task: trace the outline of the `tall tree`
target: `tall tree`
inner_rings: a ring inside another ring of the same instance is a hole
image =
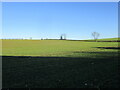
[[[97,40],[100,35],[98,32],[93,32],[92,35],[93,36],[95,41],[97,41]]]

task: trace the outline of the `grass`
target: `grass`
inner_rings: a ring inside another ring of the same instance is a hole
[[[118,62],[116,58],[117,57],[105,58],[99,58],[99,57],[95,59],[96,58],[80,58],[60,57],[14,57],[16,56],[12,57],[8,56],[9,57],[3,57],[3,87],[6,88],[25,88],[27,84],[29,88],[98,88],[96,87],[102,88],[106,88],[104,87],[111,88],[116,88],[119,86],[118,83]]]
[[[119,86],[119,79],[118,81],[119,76],[118,67],[119,65],[118,60],[119,56],[118,55],[118,51],[119,49],[114,47],[118,47],[118,42],[91,42],[63,40],[3,40],[2,42],[3,48],[2,46],[3,52],[2,56],[3,76],[3,88],[118,88]]]
[[[98,39],[98,41],[119,41],[120,39],[120,38],[108,38],[104,39]]]
[[[55,56],[59,57],[57,56],[68,57],[68,56],[75,57],[73,56],[77,57],[80,57],[85,55],[87,56],[86,52],[117,52],[117,50],[111,49],[100,49],[96,47],[118,47],[118,42],[89,42],[72,41],[60,40],[3,40],[2,43],[3,48],[2,48],[3,50],[2,55],[5,56],[46,56],[44,57],[49,56]],[[77,53],[74,52],[79,52],[79,54]],[[83,54],[84,53],[86,54]]]
[[[98,42],[120,42],[120,38],[104,38],[102,39],[97,39]],[[88,40],[78,40],[81,41],[86,41],[93,42],[91,41],[95,42],[95,40],[94,39],[90,39]]]

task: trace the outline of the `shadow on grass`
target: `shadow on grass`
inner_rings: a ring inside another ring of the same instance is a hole
[[[120,47],[97,47],[95,48],[106,49],[118,49],[119,51]]]
[[[20,56],[2,56],[2,64],[3,68],[2,72],[3,76],[3,84],[2,82],[3,88],[105,88],[103,87],[111,88],[111,87],[115,88],[119,87],[118,82],[118,58],[113,57],[113,58],[109,57],[100,59],[101,58],[90,58],[86,57],[82,58],[60,57],[38,57]]]

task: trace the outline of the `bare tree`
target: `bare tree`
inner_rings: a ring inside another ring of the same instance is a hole
[[[95,41],[97,41],[97,40],[100,35],[99,33],[95,32],[93,32],[92,35],[93,36]]]

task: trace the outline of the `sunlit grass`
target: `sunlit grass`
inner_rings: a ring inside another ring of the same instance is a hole
[[[5,56],[65,56],[63,57],[71,56],[76,57],[87,56],[92,55],[91,52],[116,52],[119,50],[111,49],[101,49],[96,47],[118,47],[118,42],[85,42],[75,41],[59,40],[3,40],[2,42],[3,48],[2,46],[3,51],[2,49],[2,55]],[[93,53],[96,54],[98,53]]]

